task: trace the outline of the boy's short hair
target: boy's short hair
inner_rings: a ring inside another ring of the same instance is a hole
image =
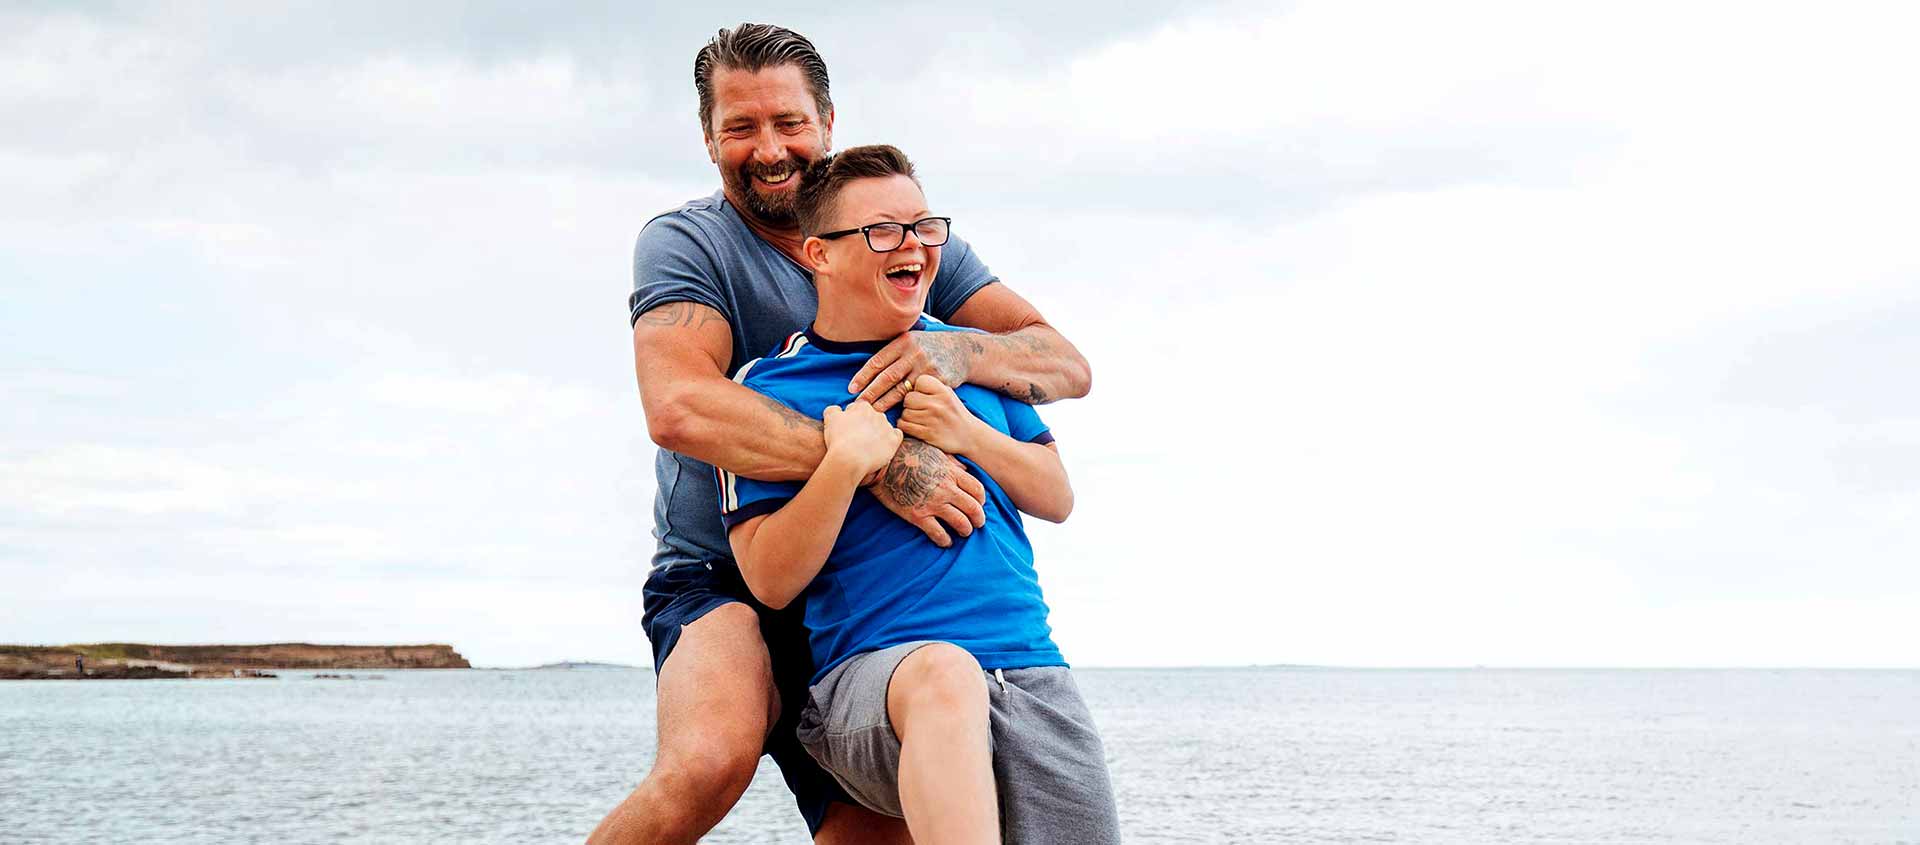
[[[803,235],[811,236],[819,234],[833,224],[831,219],[836,212],[836,200],[850,182],[860,179],[903,175],[918,183],[912,163],[902,151],[890,145],[867,145],[853,147],[815,162],[803,174],[795,196],[795,213]]]

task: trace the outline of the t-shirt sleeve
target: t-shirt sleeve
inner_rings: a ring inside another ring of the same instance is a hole
[[[690,301],[713,308],[731,322],[735,319],[721,294],[719,266],[706,241],[693,223],[678,215],[668,214],[654,219],[644,226],[636,240],[633,259],[634,289],[629,298],[630,326],[643,313],[664,304],[679,301]]]
[[[982,288],[998,280],[968,244],[958,236],[952,236],[942,249],[941,264],[929,294],[928,313],[943,322],[950,321],[953,315],[970,298]]]
[[[1001,399],[1008,426],[1008,434],[1017,441],[1044,444],[1052,443],[1055,439],[1050,430],[1042,420],[1034,406],[1002,395]]]
[[[803,485],[798,482],[767,482],[739,476],[724,470],[716,470],[719,474],[719,493],[722,519],[728,529],[753,518],[776,511],[797,495]]]

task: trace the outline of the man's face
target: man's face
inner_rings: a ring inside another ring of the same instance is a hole
[[[825,156],[831,145],[832,114],[821,117],[799,67],[787,64],[751,72],[735,68],[718,68],[713,77],[713,109],[707,143],[710,158],[720,169],[725,194],[733,204],[763,222],[780,227],[794,224],[794,194],[800,172],[809,164]]]
[[[907,330],[924,310],[930,285],[937,272],[941,248],[924,246],[910,227],[900,247],[892,252],[874,253],[863,236],[857,233],[826,241],[817,240],[816,281],[826,280],[820,295],[836,298],[836,304],[859,316],[863,325],[892,334]],[[922,189],[910,178],[898,175],[881,178],[858,179],[846,185],[838,196],[829,231],[850,229],[881,222],[913,223],[930,215]],[[810,243],[809,255],[816,255]]]

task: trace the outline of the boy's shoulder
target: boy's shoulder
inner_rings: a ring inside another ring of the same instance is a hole
[[[790,334],[767,354],[743,364],[733,377],[737,382],[764,393],[782,398],[799,388],[812,395],[822,385],[845,388],[844,369],[861,367],[884,344],[880,342],[840,343],[816,338],[806,329]],[[977,329],[945,323],[924,313],[912,327],[911,331],[985,333]],[[844,389],[829,392],[845,393]]]
[[[846,356],[822,351],[810,342],[805,332],[795,332],[769,355],[747,362],[734,375],[735,382],[796,407],[803,404],[824,404],[844,392],[851,373],[846,370],[859,364]]]

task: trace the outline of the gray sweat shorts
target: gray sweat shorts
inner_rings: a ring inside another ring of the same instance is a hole
[[[990,731],[1003,839],[1007,843],[1098,845],[1120,842],[1117,812],[1101,739],[1067,667],[1041,667],[986,672],[990,701]],[[902,817],[898,781],[901,746],[887,715],[887,691],[894,671],[909,654],[930,642],[914,642],[859,655],[840,664],[809,689],[809,701],[800,715],[797,732],[803,747],[853,798],[871,810],[895,817]]]

